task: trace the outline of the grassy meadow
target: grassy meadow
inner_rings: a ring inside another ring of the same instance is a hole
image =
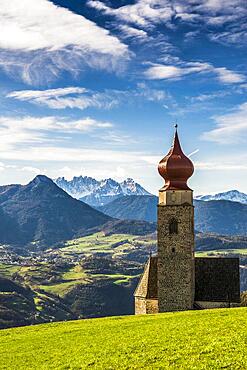
[[[75,369],[112,369],[116,370],[127,369],[220,369],[247,369],[247,363],[246,349],[247,343],[247,308],[236,308],[234,309],[223,309],[160,314],[156,315],[115,317],[46,324],[34,326],[9,329],[0,331],[0,369],[13,370],[18,369]]]

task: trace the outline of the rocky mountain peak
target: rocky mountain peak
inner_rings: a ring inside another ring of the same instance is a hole
[[[132,178],[128,178],[120,183],[115,180],[110,178],[99,180],[90,177],[84,176],[75,177],[69,181],[63,177],[53,180],[56,184],[72,196],[85,202],[94,207],[100,206],[106,204],[115,199],[121,196],[130,195],[149,195],[150,193],[145,190],[142,186],[135,182]]]

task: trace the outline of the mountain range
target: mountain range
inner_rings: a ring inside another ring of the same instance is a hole
[[[237,190],[230,190],[230,191],[219,193],[212,195],[199,195],[195,197],[195,199],[200,200],[206,201],[217,200],[226,200],[247,204],[247,194],[240,192]]]
[[[117,233],[126,233],[139,235],[154,232],[156,228],[157,197],[152,195],[146,195],[144,189],[129,178],[120,184],[125,195],[120,196],[115,193],[106,195],[113,201],[99,207],[92,207],[84,202],[76,199],[69,195],[46,176],[39,175],[26,185],[12,185],[0,186],[0,243],[24,247],[28,245],[28,249],[46,248],[60,242],[95,232],[103,231],[108,234]],[[236,202],[222,200],[216,201],[206,201],[195,200],[195,222],[196,230],[203,232],[211,232],[229,235],[244,235],[247,230],[247,205]],[[108,179],[104,185],[111,184],[115,190],[114,180]],[[95,200],[96,190],[95,190],[91,195]],[[91,177],[87,184],[95,182]],[[139,192],[144,195],[132,195]]]
[[[75,198],[79,199],[92,206],[96,207],[104,205],[122,196],[129,195],[149,195],[150,193],[132,179],[128,178],[120,183],[110,178],[101,180],[97,180],[91,177],[83,176],[75,177],[71,180],[67,180],[63,177],[60,177],[54,180],[55,183],[69,194]]]
[[[195,210],[195,230],[203,232],[210,232],[228,235],[245,235],[247,231],[247,205],[235,202],[224,200],[214,201],[206,201],[194,200]],[[126,196],[114,200],[106,205],[97,209],[112,217],[131,220],[132,219],[153,222],[157,222],[157,208],[158,198],[155,196]]]
[[[98,207],[103,206],[122,196],[131,195],[153,195],[132,179],[128,178],[122,182],[118,182],[110,178],[101,180],[97,180],[91,177],[83,176],[79,176],[69,180],[65,179],[65,177],[60,177],[53,180],[55,183],[73,197],[83,201],[94,207]],[[240,192],[237,190],[230,190],[230,191],[219,193],[212,195],[199,195],[195,197],[195,199],[204,201],[217,200],[227,200],[247,204],[247,194]]]
[[[37,175],[31,182],[26,185],[14,185],[0,186],[0,243],[23,246],[29,245],[35,249],[54,245],[55,243],[92,233],[100,231],[104,231],[107,233],[113,233],[115,229],[127,233],[133,232],[139,234],[152,232],[156,229],[155,224],[151,224],[144,221],[137,221],[133,222],[116,220],[111,217],[106,215],[85,203],[72,197],[59,187],[49,178],[42,175]]]

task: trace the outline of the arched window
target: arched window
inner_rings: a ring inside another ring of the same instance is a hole
[[[176,219],[174,218],[170,220],[169,225],[169,234],[178,234],[178,223]]]

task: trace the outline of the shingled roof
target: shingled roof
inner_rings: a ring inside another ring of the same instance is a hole
[[[237,258],[220,258],[205,257],[207,258],[195,257],[195,301],[224,302],[240,303],[240,294],[239,259]],[[158,257],[154,256],[150,257],[145,266],[144,271],[135,292],[134,296],[148,299],[158,299],[157,280],[157,265]]]
[[[240,303],[240,289],[239,262],[239,258],[213,258],[209,257],[203,258],[195,258],[195,301],[228,302]]]
[[[145,266],[143,274],[135,291],[134,296],[149,299],[157,299],[158,295],[157,288],[157,257],[155,256],[151,256],[147,262]]]

